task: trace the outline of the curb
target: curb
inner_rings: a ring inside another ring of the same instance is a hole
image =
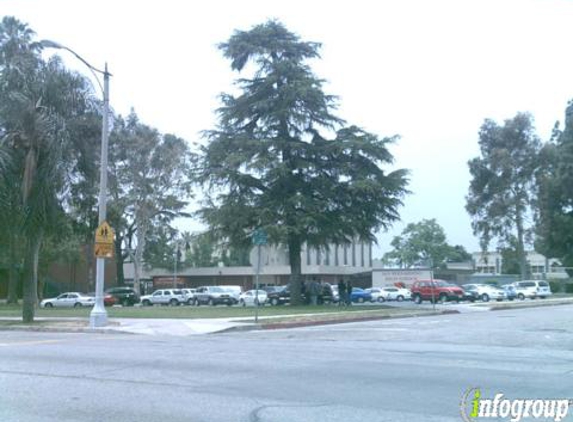
[[[58,327],[24,326],[0,326],[0,331],[24,331],[41,332],[64,333],[87,333],[92,334],[96,333],[107,334],[134,334],[130,332],[121,331],[116,329],[104,328],[96,328],[80,327],[76,328],[72,327]]]
[[[554,306],[573,305],[573,300],[567,300],[569,301],[547,302],[530,302],[526,303],[520,302],[515,303],[513,306],[509,304],[496,305],[496,306],[490,308],[490,311],[496,311],[511,310],[531,308],[536,308]]]
[[[416,313],[397,315],[369,316],[337,320],[302,321],[296,321],[290,322],[262,324],[260,323],[247,326],[241,326],[231,327],[212,334],[231,332],[251,331],[262,330],[271,330],[297,328],[315,326],[330,325],[359,322],[363,322],[380,320],[410,318],[434,316],[453,314],[460,314],[460,311],[456,310],[445,310],[433,313]]]

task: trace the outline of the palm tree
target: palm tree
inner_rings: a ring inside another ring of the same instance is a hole
[[[58,57],[45,63],[39,55],[40,47],[31,41],[33,31],[13,18],[3,18],[0,27],[0,90],[3,100],[0,104],[0,130],[2,146],[9,154],[20,175],[19,230],[25,240],[23,322],[33,322],[38,298],[38,265],[40,249],[44,238],[57,230],[57,221],[63,210],[61,202],[67,181],[65,176],[68,165],[65,154],[69,140],[68,121],[90,109],[88,98],[89,87],[84,78],[66,71]]]

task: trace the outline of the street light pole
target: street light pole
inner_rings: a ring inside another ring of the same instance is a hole
[[[103,97],[101,152],[100,179],[99,198],[99,216],[98,220],[100,225],[106,220],[107,208],[107,180],[108,158],[109,114],[109,74],[106,62],[103,74],[104,78]],[[96,263],[96,293],[95,304],[90,314],[90,327],[94,328],[107,325],[107,313],[103,301],[105,266],[105,258],[98,257]]]
[[[73,50],[60,44],[50,40],[41,40],[40,45],[47,48],[63,49],[69,52],[86,65],[95,77],[103,95],[102,120],[101,153],[99,198],[98,200],[99,212],[98,218],[100,226],[106,220],[107,204],[106,206],[107,192],[108,145],[109,117],[109,78],[111,75],[108,71],[107,62],[103,71],[94,67]],[[90,314],[90,328],[106,326],[107,322],[107,312],[105,309],[103,299],[104,283],[105,259],[98,257],[96,263],[96,275],[95,304]],[[104,85],[102,86],[96,73],[103,75]]]

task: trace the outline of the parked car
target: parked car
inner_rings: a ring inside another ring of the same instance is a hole
[[[221,286],[203,286],[196,289],[195,296],[195,304],[198,306],[202,304],[205,304],[213,306],[219,304],[225,304],[229,306],[238,303],[238,301],[229,290],[227,290]]]
[[[340,300],[340,294],[338,289],[338,285],[334,284],[331,285],[332,298],[332,302],[334,303],[338,303]]]
[[[511,301],[517,299],[517,291],[515,287],[511,284],[507,284],[509,285],[504,285],[500,287],[504,290],[507,299]]]
[[[463,292],[462,301],[474,302],[479,299],[478,294],[476,291],[472,291],[468,290],[463,286],[461,286]]]
[[[373,288],[369,288],[365,290],[371,294],[371,301],[374,302],[382,302],[386,301],[386,294],[383,290],[382,288],[374,287]]]
[[[268,292],[267,300],[271,305],[275,306],[283,304],[290,302],[290,285],[284,285],[279,290],[272,292]],[[335,296],[338,292],[333,286],[327,283],[321,283],[321,289],[318,298],[318,304],[326,304],[336,302]],[[303,303],[308,303],[308,297],[306,294],[302,294],[302,299]]]
[[[117,303],[117,300],[111,295],[104,292],[103,300],[104,306],[112,306]],[[88,296],[92,296],[95,300],[96,293],[94,292],[90,292],[86,295]]]
[[[236,303],[238,303],[240,298],[240,296],[242,293],[242,289],[240,286],[230,285],[225,285],[223,286],[219,286],[231,293],[231,294],[236,301]]]
[[[443,302],[452,301],[461,301],[464,297],[464,291],[458,286],[450,284],[443,280],[435,279],[433,280],[421,280],[415,281],[411,288],[412,298],[415,303],[419,304],[423,301],[439,301]]]
[[[267,292],[267,300],[271,305],[276,306],[290,302],[290,289],[288,285],[280,287],[280,289],[272,292]]]
[[[78,292],[65,292],[54,298],[45,299],[41,301],[40,306],[44,308],[61,307],[68,307],[66,308],[74,307],[93,306],[95,303],[95,298]]]
[[[184,303],[188,304],[189,305],[194,305],[195,303],[195,295],[196,289],[186,288],[182,288],[181,290],[184,296]]]
[[[505,299],[506,297],[504,290],[489,284],[467,284],[463,286],[463,290],[472,292],[476,298],[478,298],[484,302],[487,302],[491,300],[496,300],[500,301]]]
[[[133,288],[129,287],[114,287],[106,290],[105,293],[109,294],[115,298],[116,302],[124,306],[132,306],[140,301],[140,298]]]
[[[387,301],[402,301],[411,299],[411,291],[406,288],[400,288],[392,286],[387,286],[389,287],[376,288],[379,289],[379,302]]]
[[[541,280],[525,280],[521,281],[512,283],[516,290],[517,296],[518,299],[523,300],[527,298],[535,299],[537,297],[541,298],[545,298],[552,295],[549,283],[545,281]]]
[[[372,295],[364,289],[356,287],[353,287],[352,289],[350,298],[352,302],[362,303],[366,302],[370,302],[372,299]]]
[[[141,297],[141,302],[143,306],[162,305],[166,305],[177,306],[185,302],[185,297],[180,289],[163,289],[154,291],[151,295],[146,295]]]
[[[117,301],[114,296],[113,296],[109,294],[104,294],[103,300],[104,304],[104,306],[112,306],[117,303]]]
[[[259,289],[260,290],[251,290],[241,293],[239,300],[239,304],[245,306],[264,305],[267,300],[267,292]]]

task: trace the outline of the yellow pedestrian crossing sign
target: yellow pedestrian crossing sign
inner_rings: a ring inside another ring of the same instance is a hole
[[[95,241],[96,243],[109,244],[114,244],[114,232],[113,230],[106,221],[103,221],[96,230]]]
[[[105,220],[96,230],[95,239],[94,253],[97,258],[112,258],[114,250],[114,231]]]

